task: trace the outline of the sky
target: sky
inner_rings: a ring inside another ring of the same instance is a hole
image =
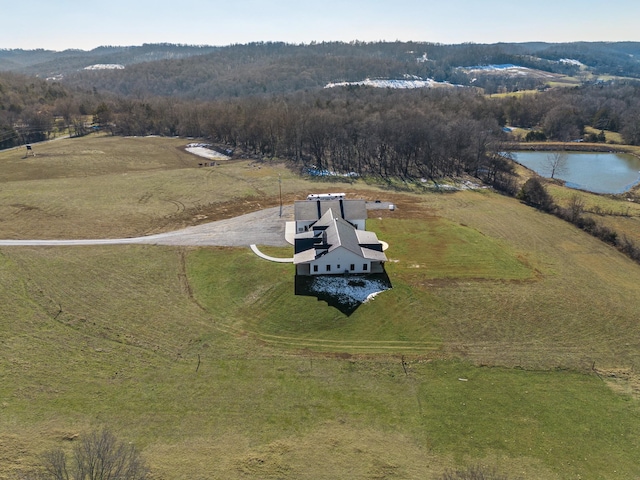
[[[449,44],[541,41],[550,42],[594,41],[640,41],[640,28],[636,25],[640,15],[640,1],[636,0],[500,0],[320,0],[316,1],[296,0],[115,0],[103,1],[51,0],[0,0],[0,49],[43,49],[56,50],[75,49],[88,50],[104,45],[129,46],[147,43],[169,43],[218,46],[259,41],[282,41],[295,44],[326,41],[417,41]]]

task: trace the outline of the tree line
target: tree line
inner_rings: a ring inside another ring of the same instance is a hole
[[[501,154],[506,137],[496,118],[491,100],[471,90],[429,90],[399,91],[354,87],[321,90],[313,93],[265,98],[230,99],[212,102],[176,102],[170,99],[156,99],[142,102],[122,99],[110,104],[101,104],[103,114],[96,120],[105,128],[113,128],[115,133],[125,135],[174,135],[205,138],[253,156],[289,159],[296,166],[321,172],[408,178],[439,178],[471,174],[492,183],[499,180],[503,173],[510,171],[510,164]]]
[[[260,156],[289,158],[296,162],[313,164],[320,169],[330,169],[343,172],[374,173],[385,176],[444,176],[465,173],[476,175],[488,172],[492,176],[506,137],[501,128],[507,125],[529,129],[535,139],[570,141],[584,138],[585,126],[589,125],[599,130],[619,132],[627,144],[640,145],[640,83],[626,82],[606,85],[595,85],[501,98],[489,98],[475,89],[445,88],[402,91],[355,86],[317,90],[313,92],[219,100],[206,102],[161,98],[145,100],[120,99],[102,104],[117,133],[131,135],[153,134],[204,137]],[[605,135],[595,135],[594,141],[606,140]]]

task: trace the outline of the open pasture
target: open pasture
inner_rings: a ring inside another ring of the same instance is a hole
[[[234,216],[278,204],[279,187],[278,174],[282,180],[283,198],[288,199],[306,189],[305,184],[280,165],[273,166],[249,161],[220,162],[214,167],[197,167],[202,158],[184,151],[187,140],[172,138],[123,138],[107,136],[92,136],[84,138],[59,140],[35,145],[36,157],[25,157],[21,148],[0,152],[0,237],[5,238],[70,239],[77,238],[112,238],[136,236],[173,230],[190,225]]]
[[[293,296],[293,266],[264,262],[246,248],[185,248],[142,246],[63,247],[7,247],[0,249],[0,456],[0,478],[12,479],[37,462],[38,454],[55,446],[71,449],[73,435],[104,424],[141,448],[155,479],[264,478],[436,478],[448,468],[485,464],[512,478],[634,478],[640,476],[640,405],[638,401],[640,268],[611,248],[558,219],[488,191],[422,194],[392,193],[359,183],[339,190],[394,201],[397,210],[372,212],[368,226],[389,243],[387,271],[394,286],[348,316],[311,297]],[[171,193],[210,195],[211,205],[253,207],[257,190],[262,192],[259,204],[277,205],[277,175],[281,173],[289,198],[318,190],[318,185],[295,177],[281,167],[241,162],[209,169],[222,177],[213,193],[186,180],[214,175],[196,167],[168,167],[142,173],[125,172],[137,185],[166,183]],[[27,186],[49,189],[53,198],[67,198],[89,220],[99,188],[57,192],[64,178],[2,181],[0,195],[36,195]],[[124,219],[135,197],[123,190],[124,198],[113,203],[106,222],[113,218],[115,231],[137,233]],[[102,228],[91,222],[75,227],[79,237],[99,236]],[[120,175],[99,174],[104,190]],[[164,215],[159,203],[148,215],[154,220]],[[18,222],[10,223],[16,236],[27,237]],[[290,256],[291,250],[271,248],[269,253]],[[234,177],[246,190],[238,190],[228,180]],[[178,140],[148,139],[154,145]],[[170,216],[164,228],[180,222]],[[52,220],[41,228],[56,231]],[[46,146],[68,148],[62,141]],[[109,137],[78,141],[112,141]]]

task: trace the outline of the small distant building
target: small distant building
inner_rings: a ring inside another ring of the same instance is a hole
[[[319,275],[383,273],[387,258],[383,251],[382,244],[374,233],[363,230],[366,216],[366,203],[361,200],[354,200],[349,204],[347,200],[337,200],[337,210],[328,205],[334,201],[318,201],[296,202],[296,208],[299,203],[304,204],[305,208],[300,208],[301,215],[305,214],[298,224],[297,207],[296,209],[296,227],[298,232],[295,237],[294,246],[294,263],[297,275]],[[314,206],[317,217],[313,220],[309,218],[306,205]],[[349,220],[346,211],[353,213],[357,212],[355,223]],[[345,205],[353,205],[353,212],[349,208],[345,209]],[[355,226],[361,220],[362,230]],[[362,211],[355,205],[362,204]]]
[[[325,193],[321,194],[310,194],[307,196],[307,200],[325,200],[344,199],[345,197],[345,193]]]

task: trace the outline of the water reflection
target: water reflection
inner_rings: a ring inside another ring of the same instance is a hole
[[[565,181],[568,187],[585,190],[597,193],[624,193],[640,182],[640,159],[630,155],[614,153],[558,152],[540,151],[542,152],[513,152],[514,160],[541,175],[547,177],[551,176],[551,160],[554,154],[561,153],[566,156],[563,167],[556,171],[554,178]]]

